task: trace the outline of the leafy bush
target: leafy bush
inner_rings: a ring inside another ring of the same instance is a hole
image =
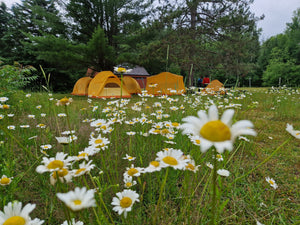
[[[24,87],[30,83],[38,78],[38,76],[32,74],[32,73],[37,70],[32,66],[24,66],[18,63],[19,62],[14,62],[14,64],[12,65],[6,65],[0,66],[0,81],[1,79],[0,86],[0,92],[6,92],[20,89]],[[0,60],[0,65],[3,64],[2,60],[1,62]]]

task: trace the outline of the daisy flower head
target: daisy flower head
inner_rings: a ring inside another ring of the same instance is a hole
[[[92,160],[87,163],[85,161],[83,162],[79,165],[79,169],[76,169],[72,172],[74,172],[74,177],[77,177],[85,174],[92,170],[95,166],[95,165],[90,163],[92,163]]]
[[[7,101],[8,100],[10,99],[7,97],[0,97],[0,102],[3,103]]]
[[[15,130],[15,126],[14,125],[10,125],[6,127],[8,128],[7,129],[11,130]]]
[[[160,171],[162,167],[161,168],[161,163],[158,161],[152,161],[148,164],[150,165],[144,169],[144,173],[151,173],[156,171]]]
[[[267,177],[265,178],[266,180],[270,185],[272,187],[275,189],[277,189],[278,186],[273,178]]]
[[[0,185],[2,186],[6,186],[10,184],[13,178],[12,177],[10,178],[5,175],[2,175],[1,179],[0,180]]]
[[[225,110],[220,120],[218,114],[218,109],[215,105],[211,105],[208,110],[208,115],[203,110],[198,111],[198,117],[193,116],[189,116],[183,119],[184,123],[180,126],[183,131],[183,134],[189,134],[200,137],[200,148],[202,152],[206,152],[210,147],[215,146],[218,153],[223,153],[226,149],[230,151],[233,149],[233,143],[236,137],[243,135],[251,135],[255,136],[256,132],[252,129],[253,125],[249,120],[243,120],[239,121],[232,125],[232,118],[234,114],[234,110],[231,109]]]
[[[136,157],[129,156],[127,153],[125,157],[123,157],[123,159],[127,159],[128,161],[132,161],[136,159]]]
[[[167,167],[172,167],[175,169],[185,169],[189,161],[189,159],[185,159],[183,156],[183,152],[180,150],[169,148],[168,150],[164,150],[159,152],[155,155],[157,155],[156,161],[159,161],[161,165],[162,168]]]
[[[74,191],[71,191],[67,193],[58,193],[56,194],[59,199],[65,203],[67,207],[74,211],[78,211],[85,208],[94,207],[96,206],[96,202],[94,198],[94,194],[95,192],[93,189],[89,190],[86,189],[86,187],[81,188],[77,187],[76,187]]]
[[[63,137],[55,137],[59,144],[66,145],[70,143],[72,141],[68,138],[70,137],[66,137],[62,136]]]
[[[198,171],[198,167],[200,167],[200,165],[195,166],[197,165],[195,165],[195,161],[191,159],[187,164],[185,167],[185,170],[187,170],[191,171],[195,173]]]
[[[62,105],[66,106],[70,104],[73,100],[74,99],[70,98],[65,97],[57,101],[56,105],[61,106]]]
[[[223,169],[219,169],[218,171],[217,169],[217,174],[220,174],[218,175],[228,177],[230,174],[231,173],[227,170]]]
[[[124,177],[128,176],[132,177],[133,176],[137,177],[141,175],[142,172],[143,174],[143,169],[139,167],[134,167],[134,163],[133,165],[132,163],[130,168],[128,167],[127,166],[126,170],[124,174],[123,173]]]
[[[29,204],[25,205],[22,209],[22,203],[20,202],[14,201],[16,202],[9,202],[8,205],[4,206],[4,211],[0,211],[0,224],[5,225],[39,225],[44,223],[44,221],[37,219],[32,220],[29,215],[34,209],[35,208],[35,204]]]
[[[101,135],[100,133],[97,137],[91,136],[90,135],[89,145],[93,146],[94,148],[98,148],[103,150],[107,148],[108,148],[108,144],[111,142],[106,138],[101,136]]]
[[[41,145],[40,148],[44,150],[48,150],[52,148],[52,145],[48,144],[44,145]]]
[[[300,139],[300,130],[294,130],[293,126],[289,124],[287,124],[286,129],[286,131],[296,138],[299,139]]]
[[[59,179],[61,183],[70,183],[72,180],[73,176],[72,172],[67,169],[69,168],[63,168],[53,172],[50,175],[50,181],[51,185],[56,185],[54,184],[58,181],[56,180]]]
[[[132,207],[135,202],[139,202],[139,198],[138,200],[139,195],[135,191],[129,190],[123,190],[125,191],[116,193],[117,197],[114,197],[111,204],[114,206],[113,209],[115,211],[120,215],[124,212],[124,216],[126,219],[127,215],[127,211],[128,212],[132,210]]]
[[[36,169],[36,172],[40,173],[57,171],[63,169],[61,168],[67,167],[72,159],[62,152],[57,152],[56,156],[51,158],[43,157],[42,164],[43,162],[43,165],[39,165]]]
[[[123,178],[125,188],[130,188],[135,185],[137,184],[137,182],[132,180],[134,179],[130,176],[125,176],[124,179]]]

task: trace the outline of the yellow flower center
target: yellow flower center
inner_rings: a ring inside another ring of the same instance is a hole
[[[200,144],[201,141],[198,139],[196,140],[195,141],[196,144]]]
[[[57,175],[60,177],[64,177],[65,176],[69,173],[67,169],[66,168],[62,168],[62,169],[53,173],[53,178],[57,179]]]
[[[150,164],[151,165],[155,167],[159,167],[159,162],[157,161],[151,161]]]
[[[19,216],[15,216],[11,217],[4,222],[3,225],[25,225],[26,222],[24,218]]]
[[[69,103],[69,99],[67,97],[63,97],[65,98],[60,99],[60,103],[63,105],[67,105],[65,104]]]
[[[126,187],[131,187],[132,185],[132,183],[131,182],[127,182],[126,185]]]
[[[104,141],[101,139],[96,139],[95,142],[95,144],[100,144]]]
[[[271,180],[269,180],[269,183],[272,185],[274,185],[274,182]]]
[[[108,128],[104,125],[100,127],[102,128],[101,129],[105,130],[106,129]]]
[[[0,180],[0,184],[6,185],[10,183],[10,178],[4,177],[1,179]]]
[[[64,164],[61,160],[54,160],[50,162],[47,166],[48,169],[58,169],[59,167],[59,169],[63,168]]]
[[[193,164],[189,163],[186,167],[186,169],[188,169],[194,171],[195,170],[195,166]]]
[[[132,203],[132,199],[128,197],[123,197],[120,201],[120,205],[122,208],[126,208],[130,207]]]
[[[117,67],[117,72],[121,73],[125,73],[127,70],[125,68],[119,67],[118,69]]]
[[[299,133],[296,133],[296,136],[300,135],[300,131]]]
[[[74,200],[73,203],[76,205],[81,205],[82,203],[82,201],[77,199],[78,200]]]
[[[88,156],[88,153],[83,152],[83,153],[80,154],[76,157],[83,157]]]
[[[216,156],[217,159],[221,159],[222,157],[222,155],[218,154]]]
[[[129,176],[133,176],[135,174],[139,172],[136,168],[130,168],[127,173],[128,173]]]
[[[157,129],[152,132],[159,134],[161,131]]]
[[[85,168],[81,168],[79,169],[74,173],[77,175],[86,170]]]
[[[221,121],[220,120],[216,120],[214,121],[210,121],[208,122],[201,128],[200,133],[201,136],[210,141],[217,142],[221,142],[232,139],[231,138],[231,132],[229,127]]]
[[[128,159],[133,159],[133,157],[131,156],[129,156]]]
[[[9,109],[9,105],[4,104],[3,107],[3,109]]]
[[[174,123],[173,121],[172,126],[177,127],[179,126],[179,123],[175,122]]]
[[[163,158],[163,162],[165,163],[173,166],[178,165],[178,161],[173,157],[169,156],[167,156]]]
[[[167,129],[163,129],[162,131],[161,129],[161,134],[167,134],[171,132]]]

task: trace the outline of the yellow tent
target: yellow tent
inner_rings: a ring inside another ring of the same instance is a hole
[[[72,95],[76,95],[81,96],[88,95],[88,90],[89,84],[92,79],[91,77],[83,77],[79,79],[75,84],[73,90]]]
[[[225,94],[225,89],[223,84],[218,80],[214,80],[210,83],[209,83],[205,89],[203,89],[203,92],[210,94]]]
[[[88,92],[88,96],[94,98],[108,98],[112,97],[121,98],[119,97],[126,98],[130,98],[131,96],[124,84],[122,86],[122,92],[121,89],[121,82],[117,76],[115,75],[110,71],[103,71],[99,73],[91,80],[91,81],[89,85]]]
[[[125,86],[130,93],[131,94],[136,94],[141,93],[141,89],[137,81],[133,78],[129,76],[124,76],[123,78],[123,82]]]
[[[171,72],[163,72],[159,74],[149,77],[147,77],[147,82],[146,89],[148,93],[148,94],[159,95],[177,95],[185,93],[186,91],[183,80],[183,76],[178,75],[170,73]]]

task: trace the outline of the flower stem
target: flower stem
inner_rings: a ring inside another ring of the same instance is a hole
[[[214,165],[213,170],[213,175],[212,179],[213,183],[211,184],[213,184],[213,188],[212,203],[212,212],[211,223],[209,224],[214,225],[216,224],[216,193],[217,183],[216,185],[217,173],[217,162],[216,151],[214,148],[214,152],[213,165]]]

